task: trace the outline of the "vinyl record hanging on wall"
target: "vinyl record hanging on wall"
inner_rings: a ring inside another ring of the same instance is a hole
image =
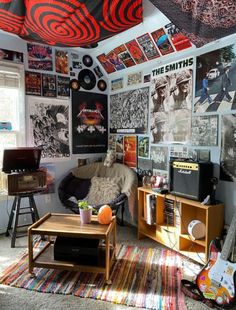
[[[91,56],[89,55],[84,55],[82,59],[83,63],[86,67],[91,67],[93,64],[93,60]]]
[[[95,75],[91,70],[87,69],[84,69],[80,71],[78,75],[78,81],[80,86],[87,90],[90,90],[94,88],[96,84],[96,79]]]
[[[107,83],[102,79],[98,81],[97,86],[99,90],[104,91],[105,91],[107,87]]]
[[[80,87],[79,83],[77,79],[74,79],[70,80],[70,82],[69,87],[74,91],[76,91],[80,89]]]

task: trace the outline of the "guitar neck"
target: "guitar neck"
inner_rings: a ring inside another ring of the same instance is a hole
[[[228,258],[230,254],[231,248],[235,241],[236,225],[236,212],[235,212],[229,228],[225,241],[223,247],[220,257],[223,260],[228,260]]]

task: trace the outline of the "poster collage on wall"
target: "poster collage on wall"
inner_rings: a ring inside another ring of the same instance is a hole
[[[111,88],[117,92],[110,95],[110,125],[109,148],[116,150],[117,161],[124,163],[133,168],[141,174],[148,175],[158,175],[168,178],[168,164],[170,159],[179,158],[208,161],[212,160],[211,150],[215,148],[221,149],[218,161],[213,157],[215,163],[220,164],[220,180],[236,182],[236,167],[234,160],[236,153],[236,111],[236,74],[236,43],[216,50],[194,57],[190,57],[170,63],[152,70],[149,86],[131,90],[118,92],[117,91],[123,83],[123,78],[119,78],[111,82]],[[125,142],[129,138],[136,143],[128,143],[137,147],[127,147]],[[126,152],[129,158],[133,156],[132,162],[127,157]],[[135,151],[137,160],[133,159]],[[134,79],[140,82],[137,75]]]
[[[72,129],[73,133],[73,153],[106,152],[107,146],[107,98],[106,94],[100,101],[99,94],[96,99],[88,90],[92,90],[96,85],[100,91],[106,91],[106,83],[102,78],[103,74],[99,66],[95,64],[91,56],[74,53],[69,54],[67,50],[63,50],[58,48],[52,48],[51,46],[27,43],[27,56],[28,65],[25,74],[25,86],[27,98],[29,129],[28,138],[31,145],[43,147],[42,158],[43,162],[48,161],[62,160],[70,158],[71,150],[69,138],[70,136],[70,125],[72,121],[76,129]],[[71,104],[73,109],[77,109],[77,106],[81,107],[80,103],[85,107],[81,110],[81,115],[71,121],[70,117],[71,101],[78,99],[79,90],[85,90],[79,93],[85,95],[82,102]],[[80,148],[74,146],[80,144]],[[71,89],[73,95],[71,99]]]

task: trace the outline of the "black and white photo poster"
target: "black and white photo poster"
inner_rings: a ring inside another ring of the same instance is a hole
[[[225,115],[222,115],[221,124],[222,133],[221,140],[221,148],[220,169],[220,179],[226,181],[236,182],[236,165],[235,161],[236,155],[236,114],[229,114]]]
[[[211,112],[229,112],[236,109],[236,60],[236,44],[232,44],[221,48],[198,56],[197,59],[196,74],[194,108],[194,112],[198,113]]]
[[[146,88],[141,88],[112,95],[110,97],[110,133],[138,133],[143,134],[147,133],[148,123],[148,113],[149,91],[149,87],[144,87]]]
[[[42,147],[42,159],[49,160],[64,159],[70,157],[69,134],[69,101],[53,99],[49,99],[40,97],[30,97],[29,95],[28,100],[29,130],[29,140],[30,144],[38,147]]]
[[[168,154],[168,147],[156,146],[151,146],[150,153],[150,157],[153,161],[153,169],[163,170],[167,170],[168,168],[167,162]]]
[[[210,116],[196,116],[192,117],[192,145],[199,146],[217,146],[218,144],[218,140],[217,142],[218,136],[218,117],[217,115],[214,115]]]
[[[191,126],[192,91],[193,69],[193,58],[187,58],[152,70],[152,76],[150,94],[151,94],[150,103],[150,119],[152,143],[158,143],[160,142],[169,143],[175,142],[184,143],[190,142]]]
[[[72,113],[73,149],[73,154],[92,153],[104,153],[107,151],[108,141],[108,131],[107,108],[107,95],[95,93],[88,92],[74,91],[72,94]]]

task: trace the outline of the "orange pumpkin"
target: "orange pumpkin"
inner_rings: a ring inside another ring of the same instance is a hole
[[[104,205],[99,209],[98,214],[98,220],[100,224],[109,224],[111,222],[112,218],[112,210],[109,205]]]

